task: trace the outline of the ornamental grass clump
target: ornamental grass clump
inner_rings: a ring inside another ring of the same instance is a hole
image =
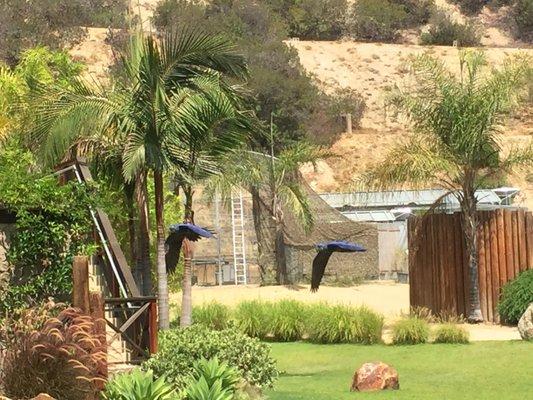
[[[252,300],[250,301],[244,301],[238,304],[234,312],[234,318],[236,326],[239,330],[251,337],[254,337],[264,339],[269,332],[269,321],[270,317],[269,310],[272,308],[264,302],[257,300]]]
[[[302,303],[295,300],[282,300],[275,303],[266,303],[268,304],[266,312],[270,314],[269,323],[269,333],[272,334],[275,341],[285,341],[283,342],[296,341],[302,339],[305,329],[305,319],[307,306]]]
[[[392,342],[396,345],[408,345],[425,343],[428,341],[429,333],[429,325],[425,320],[417,318],[409,318],[398,321],[393,327],[393,337]]]
[[[42,316],[30,311],[23,313],[18,321],[6,320],[0,334],[2,336],[1,341],[5,347],[0,380],[6,395],[12,398],[23,399],[33,398],[41,393],[46,393],[57,399],[68,400],[77,400],[87,398],[96,394],[100,385],[104,382],[102,371],[104,371],[107,357],[103,343],[105,339],[98,334],[93,320],[90,316],[84,315],[78,309],[67,308],[54,317],[49,317],[41,326]]]
[[[365,307],[354,307],[338,305],[334,306],[330,306],[326,304],[317,304],[310,307],[309,317],[306,329],[309,340],[316,343],[349,343],[372,344],[380,342],[381,340],[383,325],[383,317]]]
[[[435,336],[434,343],[441,343],[464,344],[469,344],[469,334],[464,328],[454,324],[444,324],[438,328],[435,332]]]
[[[212,302],[201,306],[197,306],[193,308],[192,319],[194,324],[200,324],[214,330],[221,330],[226,329],[229,325],[231,317],[231,311],[229,307],[223,304],[216,302]]]

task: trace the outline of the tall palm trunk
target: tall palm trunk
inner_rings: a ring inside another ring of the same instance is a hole
[[[133,184],[129,183],[125,184],[124,188],[125,202],[127,210],[128,217],[127,222],[128,231],[129,253],[130,259],[133,265],[137,259],[136,255],[137,249],[136,250],[137,240],[137,233],[135,225],[135,181]],[[136,282],[140,290],[142,284],[141,277],[137,273],[137,268],[135,267],[133,271]]]
[[[477,208],[477,201],[475,197],[475,191],[472,186],[468,186],[463,189],[463,196],[461,201],[463,230],[465,238],[469,269],[469,302],[468,321],[472,323],[478,323],[483,321],[480,305],[480,299],[478,275],[478,252],[477,231],[478,227]]]
[[[136,257],[136,278],[140,284],[140,289],[143,295],[152,295],[152,268],[150,254],[150,230],[148,205],[147,182],[146,172],[144,171],[138,174],[135,181],[135,199],[138,211],[138,231]]]
[[[168,329],[170,325],[169,320],[169,302],[168,283],[165,258],[165,236],[164,213],[164,190],[163,175],[161,171],[154,171],[155,206],[157,238],[157,265],[158,287],[158,299],[159,327],[163,330]]]
[[[276,252],[275,248],[276,242],[276,231],[271,214],[262,200],[258,189],[251,187],[250,191],[252,195],[253,221],[257,239],[258,249],[258,262],[260,271],[261,285],[273,285],[277,283],[277,271]]]
[[[192,325],[192,270],[193,244],[194,243],[185,238],[183,241],[184,267],[182,285],[182,298],[181,311],[180,326],[184,327]],[[188,186],[184,188],[185,202],[185,216],[184,221],[187,223],[193,223],[192,196],[193,198],[192,188]]]

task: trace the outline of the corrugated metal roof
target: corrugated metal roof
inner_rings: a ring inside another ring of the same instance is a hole
[[[388,222],[395,221],[396,218],[392,212],[385,210],[376,210],[374,211],[351,211],[343,212],[343,215],[351,220],[359,222]]]
[[[433,189],[431,190],[415,190],[395,191],[373,192],[331,193],[320,194],[321,198],[328,203],[331,207],[338,208],[348,207],[353,208],[371,208],[378,207],[391,208],[405,206],[430,207],[437,199],[445,194],[445,190]],[[484,189],[476,192],[476,196],[480,205],[484,204],[489,205],[497,205],[501,203],[500,197],[493,190]],[[448,195],[445,199],[446,205],[453,208],[460,204],[454,196]]]

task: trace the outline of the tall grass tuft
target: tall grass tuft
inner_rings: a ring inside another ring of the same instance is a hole
[[[192,319],[195,324],[200,324],[214,330],[221,330],[225,329],[229,326],[229,322],[231,318],[231,311],[229,307],[223,304],[215,302],[211,302],[200,306],[193,307]]]
[[[300,340],[304,334],[305,326],[306,306],[302,303],[295,300],[282,300],[275,303],[268,303],[267,310],[270,314],[268,331],[271,333],[276,341],[286,341],[284,342]]]
[[[380,342],[381,340],[383,325],[383,317],[365,307],[353,307],[338,305],[334,306],[330,306],[326,304],[316,304],[309,307],[309,316],[306,330],[310,341],[317,343],[352,343],[371,344]]]
[[[264,302],[257,300],[252,300],[250,301],[244,301],[238,304],[234,316],[236,325],[239,330],[251,337],[256,337],[262,339],[266,337],[269,332],[269,318],[270,320],[269,310],[272,308]]]
[[[398,321],[393,327],[393,344],[416,344],[425,343],[428,341],[429,333],[429,325],[425,320],[417,318],[409,318]]]
[[[458,326],[454,324],[444,324],[438,328],[435,332],[435,336],[434,343],[448,343],[465,344],[469,343],[469,333],[462,327]]]

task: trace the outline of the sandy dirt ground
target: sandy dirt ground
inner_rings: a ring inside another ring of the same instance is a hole
[[[192,296],[194,305],[206,304],[214,301],[230,306],[234,306],[244,300],[251,300],[274,301],[284,299],[293,299],[308,303],[326,302],[330,304],[341,304],[357,306],[364,305],[384,315],[386,322],[384,333],[384,341],[389,343],[391,335],[390,327],[393,322],[407,313],[409,309],[409,285],[396,283],[388,281],[371,282],[352,287],[338,287],[322,286],[317,293],[311,293],[307,284],[296,287],[286,287],[280,286],[260,287],[256,285],[239,286],[203,287],[194,286]],[[463,326],[468,330],[472,341],[493,340],[521,340],[517,328],[488,324],[472,325],[464,324]],[[170,301],[174,311],[179,307],[181,293],[172,293]]]

